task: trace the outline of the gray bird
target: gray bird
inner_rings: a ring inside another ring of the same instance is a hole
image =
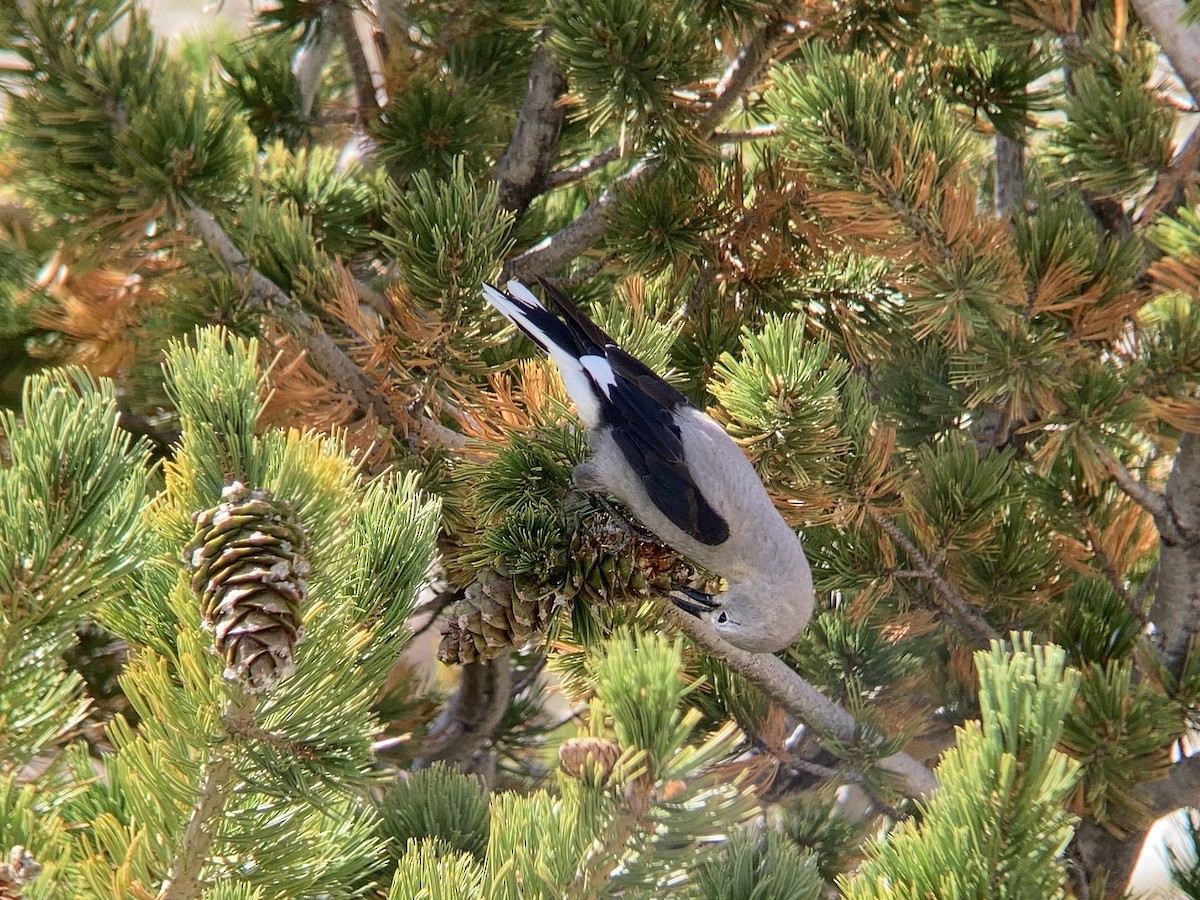
[[[521,282],[509,280],[506,292],[485,283],[482,296],[551,356],[586,428],[592,459],[577,465],[572,476],[578,489],[612,494],[665,543],[727,581],[728,589],[716,596],[681,587],[668,596],[680,608],[707,621],[727,642],[751,652],[773,652],[789,646],[810,620],[814,601],[811,571],[797,535],[780,515],[746,456],[721,427],[635,357],[626,352],[559,291],[543,280],[542,287],[562,317],[551,314]]]

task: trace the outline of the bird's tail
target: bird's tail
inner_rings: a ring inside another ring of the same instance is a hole
[[[520,281],[510,280],[505,291],[485,283],[481,289],[485,299],[550,355],[558,367],[565,385],[585,423],[593,426],[600,422],[594,377],[587,372],[589,365],[609,371],[603,344],[607,336],[579,310],[572,305],[559,293],[543,283],[551,297],[567,316],[565,320],[553,314]]]
[[[506,291],[485,283],[482,288],[484,298],[545,351],[552,354],[556,348],[577,357],[587,352],[563,321],[545,308],[539,300],[520,282],[513,280],[508,282]]]

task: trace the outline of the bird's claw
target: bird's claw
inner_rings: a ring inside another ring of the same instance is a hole
[[[685,587],[679,587],[668,592],[667,596],[673,604],[683,611],[697,617],[711,613],[720,608],[721,603],[712,595]]]

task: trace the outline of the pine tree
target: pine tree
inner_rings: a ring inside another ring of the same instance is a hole
[[[1200,35],[1183,3],[956,0],[917,3],[666,0],[283,2],[259,10],[249,32],[163,44],[134,0],[0,0],[4,129],[0,130],[0,678],[0,897],[532,897],[1117,896],[1153,819],[1195,801],[1197,767],[1184,750],[1200,698],[1200,224],[1195,183],[1200,142],[1181,127],[1200,82],[1186,47]],[[673,585],[720,586],[609,502],[574,491],[570,473],[588,449],[552,366],[481,300],[480,283],[544,277],[571,293],[611,334],[718,419],[747,452],[813,561],[820,608],[801,639],[778,657],[745,654],[662,602]],[[446,680],[426,685],[400,656],[416,628],[439,628]],[[1178,882],[1194,892],[1196,870],[1180,860]]]

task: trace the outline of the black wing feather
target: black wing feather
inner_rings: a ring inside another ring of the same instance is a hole
[[[675,525],[701,543],[717,546],[729,538],[729,525],[709,503],[693,478],[685,458],[685,450],[675,418],[676,412],[692,408],[687,398],[632,355],[626,352],[557,289],[543,281],[543,288],[562,313],[567,324],[578,340],[593,343],[595,355],[604,355],[614,373],[617,382],[609,389],[595,385],[603,420],[627,462],[639,477],[651,501]]]

